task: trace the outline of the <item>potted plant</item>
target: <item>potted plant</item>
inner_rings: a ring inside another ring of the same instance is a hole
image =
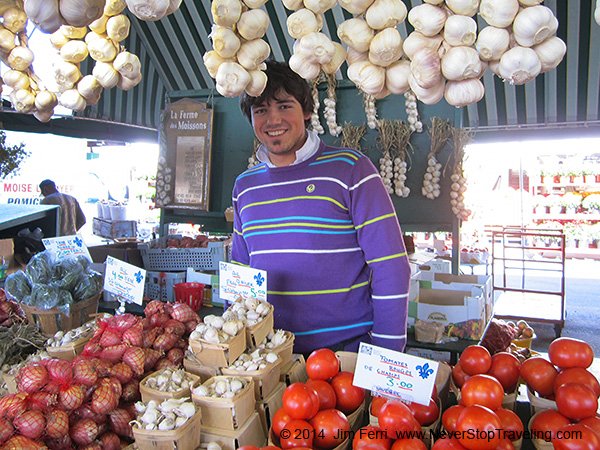
[[[573,192],[568,192],[561,196],[559,200],[559,204],[564,207],[567,213],[575,213],[581,205],[582,198],[581,194]]]
[[[583,182],[583,174],[582,170],[578,169],[569,169],[568,173],[569,179],[569,183],[574,184],[582,184]]]
[[[549,211],[552,214],[560,214],[564,212],[564,209],[562,203],[561,196],[551,195],[550,195],[546,197],[548,203]]]
[[[581,242],[586,241],[586,232],[585,225],[579,222],[569,222],[564,225],[563,231],[565,235],[567,242],[567,246],[579,248]]]
[[[581,203],[583,208],[591,213],[596,213],[600,212],[600,193],[593,193],[584,197]]]
[[[591,248],[598,248],[598,244],[600,241],[600,223],[594,223],[596,224],[589,225],[588,230],[589,237],[588,246]]]

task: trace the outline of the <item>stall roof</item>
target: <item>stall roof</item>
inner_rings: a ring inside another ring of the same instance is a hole
[[[523,86],[513,86],[503,82],[488,70],[484,76],[485,96],[479,103],[462,109],[462,125],[483,131],[502,129],[528,130],[544,128],[571,129],[579,127],[600,128],[599,116],[600,112],[600,27],[594,21],[594,5],[592,0],[546,0],[544,4],[554,12],[559,22],[558,36],[567,43],[567,55],[557,69],[542,75]],[[136,133],[145,130],[155,136],[160,114],[166,100],[170,95],[178,96],[183,92],[214,92],[214,81],[209,75],[202,62],[202,55],[212,47],[208,37],[211,26],[210,0],[184,0],[177,12],[157,22],[143,22],[130,15],[132,22],[131,34],[125,45],[141,58],[145,78],[139,86],[128,92],[112,89],[104,93],[98,105],[87,108],[83,117],[138,126]],[[287,34],[286,19],[290,13],[279,0],[269,0],[263,8],[268,12],[271,23],[265,38],[272,48],[272,56],[278,60],[289,60],[294,39]],[[338,5],[326,13],[323,32],[339,43],[335,30],[340,23],[353,16]],[[82,134],[85,127],[95,137],[100,138],[96,122],[68,122],[72,135]],[[413,29],[406,20],[399,28],[403,38]],[[68,133],[52,120],[50,130],[59,134]],[[422,0],[403,0],[409,9],[422,3]],[[347,67],[344,63],[337,79],[347,79],[346,72]],[[12,128],[13,122],[2,115],[6,128]],[[485,26],[485,21],[477,17],[479,28]],[[48,128],[40,124],[38,131],[47,132]]]

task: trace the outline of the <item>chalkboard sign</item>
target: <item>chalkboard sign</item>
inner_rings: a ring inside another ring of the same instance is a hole
[[[162,115],[159,134],[160,148],[156,185],[156,205],[160,207],[179,208],[192,208],[204,211],[209,211],[211,163],[211,145],[213,112],[205,103],[186,98],[167,105]]]

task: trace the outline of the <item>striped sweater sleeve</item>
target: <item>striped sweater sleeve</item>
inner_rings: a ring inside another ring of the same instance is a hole
[[[237,186],[234,186],[232,202],[234,213],[234,217],[232,241],[232,263],[248,266],[250,263],[248,248],[242,233],[242,223],[240,217],[237,196],[238,191]]]
[[[410,275],[410,269],[399,223],[391,200],[376,169],[368,158],[362,157],[354,170],[350,190],[351,211],[359,242],[371,271],[371,290],[374,322],[371,335],[373,344],[398,351],[403,351],[406,344],[406,334],[408,307],[408,291]]]

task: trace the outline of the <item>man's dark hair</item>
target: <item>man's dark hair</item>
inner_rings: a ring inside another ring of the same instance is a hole
[[[42,188],[46,186],[49,186],[53,188],[56,188],[55,182],[49,179],[44,179],[46,180],[41,181],[39,185],[40,188]]]
[[[312,113],[314,104],[310,87],[307,82],[290,68],[287,63],[270,60],[265,62],[267,67],[265,71],[268,78],[267,84],[262,94],[258,97],[253,97],[243,93],[240,99],[240,109],[251,124],[251,110],[252,106],[258,105],[269,99],[277,99],[277,95],[282,91],[286,92],[297,100],[305,113]],[[310,124],[310,120],[306,120],[306,125]]]

